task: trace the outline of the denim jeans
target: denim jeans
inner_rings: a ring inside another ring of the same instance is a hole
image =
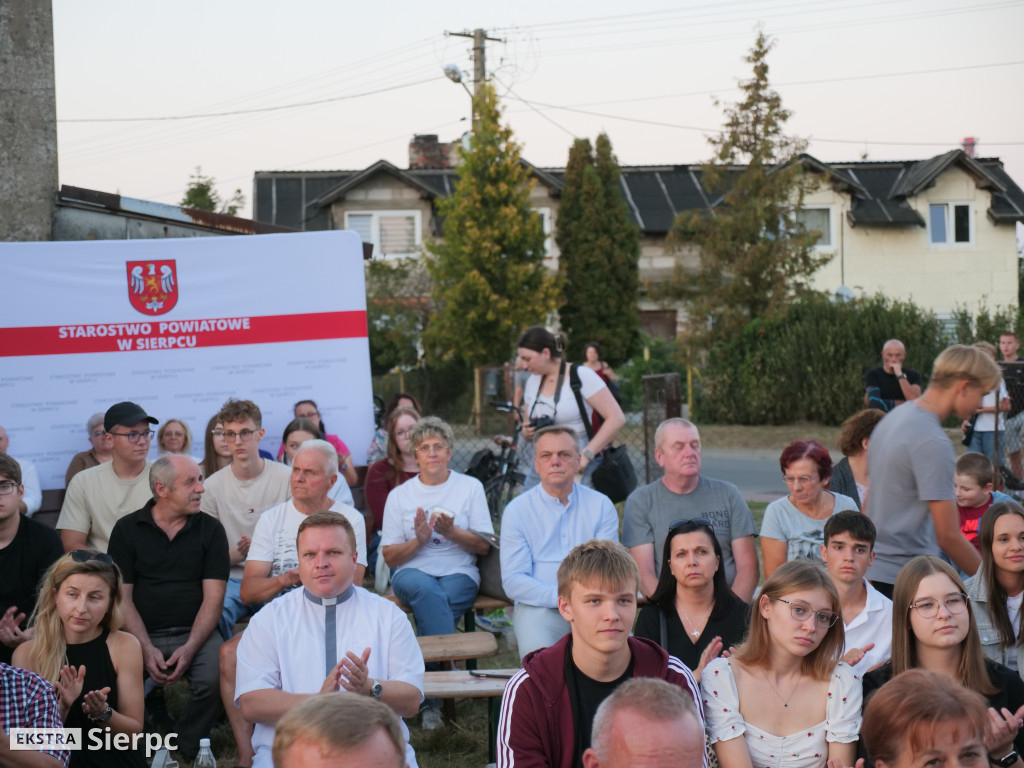
[[[974,431],[968,450],[974,452],[979,452],[985,454],[993,463],[997,469],[1003,463],[1002,458],[1004,446],[1004,435],[1002,431],[999,432],[999,451],[1000,455],[997,459],[994,454],[995,444],[995,432],[991,431]]]
[[[417,634],[421,636],[454,633],[457,621],[473,605],[478,589],[477,584],[466,574],[452,574],[435,578],[415,568],[402,568],[392,572],[391,580],[395,595],[411,609],[417,626]]]

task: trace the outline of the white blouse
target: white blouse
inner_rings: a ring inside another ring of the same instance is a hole
[[[754,768],[823,768],[827,763],[829,742],[850,743],[858,740],[861,725],[862,685],[860,678],[849,665],[841,662],[832,673],[828,688],[825,720],[804,730],[785,736],[770,734],[744,721],[739,710],[739,698],[734,675],[729,659],[717,658],[708,663],[703,671],[701,683],[703,702],[710,744],[744,735]]]

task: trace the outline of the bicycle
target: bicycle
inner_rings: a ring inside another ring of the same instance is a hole
[[[471,459],[465,473],[479,479],[484,486],[485,495],[492,520],[497,524],[505,507],[525,480],[525,474],[518,470],[519,459],[517,445],[521,427],[522,411],[510,402],[492,402],[497,411],[504,413],[515,413],[519,415],[511,436],[505,435],[494,436],[493,440],[500,450],[497,454],[489,448],[480,449]]]

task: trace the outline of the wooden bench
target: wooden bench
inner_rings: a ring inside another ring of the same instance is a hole
[[[500,609],[512,608],[512,603],[480,594],[478,594],[472,606],[464,615],[464,624],[465,632],[474,632],[476,628],[475,618],[478,611],[489,612]],[[411,614],[411,609],[400,601],[398,597],[393,594],[385,595],[386,598],[394,603],[406,613]]]
[[[424,694],[426,698],[438,698],[447,702],[459,698],[481,698],[488,699],[489,762],[495,762],[497,728],[500,711],[500,700],[509,679],[519,669],[489,669],[478,671],[494,677],[481,677],[472,675],[469,670],[458,670],[431,672],[426,672],[424,676]]]
[[[426,663],[439,662],[445,670],[451,670],[454,661],[471,660],[498,655],[498,645],[493,634],[481,632],[424,636],[417,638]]]

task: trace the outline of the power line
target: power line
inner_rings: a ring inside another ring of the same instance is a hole
[[[59,119],[57,123],[92,123],[177,121],[205,118],[214,118],[271,112],[302,107],[314,106],[373,95],[420,85],[435,81],[439,79],[435,76],[426,79],[354,94],[345,95],[298,103],[212,113],[201,113],[197,114],[145,117]]]

